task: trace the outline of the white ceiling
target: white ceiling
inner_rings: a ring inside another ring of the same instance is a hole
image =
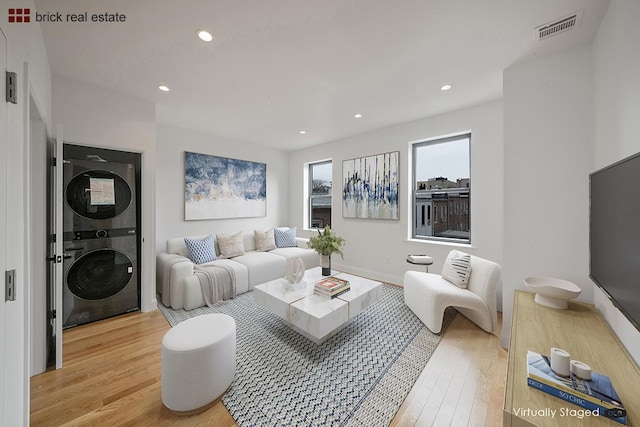
[[[82,13],[120,13],[126,15],[126,23],[41,23],[52,73],[156,102],[157,122],[208,132],[226,139],[262,144],[285,150],[293,150],[496,99],[502,96],[502,70],[516,63],[592,41],[609,2],[601,0],[165,0],[35,0],[38,12]],[[542,41],[534,41],[533,28],[584,9],[580,27]],[[215,39],[209,44],[196,39],[195,31],[201,27],[212,32]],[[158,92],[157,86],[164,83],[172,89],[167,93]],[[454,85],[447,93],[439,90],[445,82]],[[354,113],[363,113],[363,117],[355,120]]]

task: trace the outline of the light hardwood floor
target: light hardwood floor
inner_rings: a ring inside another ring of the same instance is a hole
[[[160,378],[161,372],[160,343],[169,326],[160,311],[147,313],[134,313],[64,331],[64,368],[47,372],[31,378],[31,426],[77,425],[82,426],[237,426],[220,400],[203,413],[186,417],[177,416],[164,407],[161,400]],[[499,338],[482,331],[461,315],[457,315],[425,369],[392,422],[392,426],[418,426],[441,425],[459,426],[474,425],[501,426],[507,352],[499,347]]]
[[[507,351],[499,346],[499,336],[487,333],[458,313],[444,335],[428,363],[391,423],[392,427],[407,426],[501,426],[508,356]],[[503,324],[499,312],[499,325]]]

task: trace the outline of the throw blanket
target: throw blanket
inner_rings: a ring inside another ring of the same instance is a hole
[[[236,298],[236,278],[234,269],[225,265],[211,266],[201,266],[195,265],[195,274],[199,280],[206,305],[211,307],[215,304],[225,300]]]

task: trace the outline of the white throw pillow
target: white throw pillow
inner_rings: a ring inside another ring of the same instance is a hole
[[[268,251],[272,250],[276,248],[274,233],[274,229],[272,227],[270,230],[264,231],[254,230],[254,235],[256,246],[256,251]]]
[[[239,232],[232,236],[228,236],[219,234],[216,234],[216,239],[219,248],[220,254],[219,258],[230,258],[238,256],[244,255],[244,249],[242,232]]]
[[[457,286],[461,288],[467,288],[467,286],[471,272],[471,264],[470,255],[462,252],[455,251],[451,251],[448,256],[445,262],[441,275],[445,279]]]

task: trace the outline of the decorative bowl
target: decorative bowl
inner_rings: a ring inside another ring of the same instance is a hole
[[[582,291],[580,287],[573,283],[565,280],[542,276],[527,277],[523,280],[526,287],[527,287],[536,293],[535,298],[536,303],[549,307],[557,309],[568,309],[568,300],[578,297]]]

